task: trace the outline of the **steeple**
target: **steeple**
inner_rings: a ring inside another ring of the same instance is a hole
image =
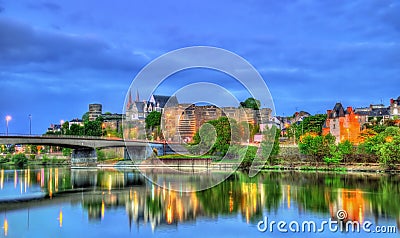
[[[139,102],[140,101],[139,96],[139,92],[137,88],[136,97],[136,102]]]
[[[128,111],[131,107],[133,103],[132,98],[132,93],[130,90],[129,95],[129,96],[127,104],[127,109]]]

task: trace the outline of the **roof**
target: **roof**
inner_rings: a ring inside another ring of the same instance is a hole
[[[138,111],[138,113],[144,113],[144,106],[145,108],[144,102],[134,102],[136,107]]]
[[[155,105],[159,105],[159,107],[164,108],[168,102],[168,105],[166,106],[176,106],[178,104],[178,100],[177,100],[176,96],[169,96],[157,95],[153,95],[154,101],[155,101]]]
[[[328,114],[328,118],[331,118],[344,117],[347,112],[343,107],[341,103],[336,103],[333,109],[329,115]]]
[[[82,122],[82,120],[77,118],[73,119],[69,122]]]
[[[372,109],[372,110],[369,115],[370,116],[388,116],[390,115],[390,111],[389,108],[378,108],[376,109]]]

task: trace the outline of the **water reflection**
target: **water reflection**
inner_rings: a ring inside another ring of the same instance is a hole
[[[125,220],[130,231],[143,232],[149,227],[151,232],[162,231],[164,226],[171,228],[189,224],[195,225],[197,220],[203,220],[217,222],[219,218],[230,219],[236,222],[235,218],[240,217],[242,226],[247,224],[248,229],[255,229],[254,225],[266,215],[274,216],[280,219],[306,217],[314,217],[320,219],[335,218],[337,211],[343,209],[347,211],[349,220],[362,222],[366,220],[373,221],[377,224],[383,223],[396,224],[399,229],[400,205],[397,201],[400,197],[399,176],[380,175],[314,174],[291,172],[277,172],[263,173],[255,178],[248,178],[245,174],[235,173],[224,182],[211,189],[195,193],[175,192],[149,183],[137,172],[130,170],[121,171],[115,170],[80,169],[74,170],[67,168],[42,168],[38,169],[12,170],[0,170],[0,214],[3,214],[3,233],[5,237],[12,233],[21,235],[35,236],[38,231],[29,219],[30,216],[39,216],[49,224],[54,224],[54,228],[50,225],[45,229],[70,229],[78,227],[90,229],[94,224],[106,225],[122,226],[121,221]],[[26,221],[28,225],[26,230],[18,230],[18,225]],[[83,223],[81,217],[86,217]],[[29,215],[33,211],[35,215]]]

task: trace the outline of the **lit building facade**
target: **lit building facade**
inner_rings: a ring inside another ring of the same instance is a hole
[[[341,103],[336,103],[335,107],[331,110],[327,110],[327,119],[323,128],[323,135],[332,134],[336,139],[336,143],[339,143],[348,140],[354,144],[358,144],[360,139],[361,125],[359,121],[359,115],[355,113],[352,107],[348,107],[345,110]]]

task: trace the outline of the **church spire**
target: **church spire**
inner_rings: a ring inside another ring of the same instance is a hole
[[[139,96],[139,92],[137,88],[136,97],[136,102],[139,102],[140,101]]]
[[[133,103],[132,98],[132,93],[130,90],[129,95],[129,96],[127,104],[127,109],[129,110]]]

